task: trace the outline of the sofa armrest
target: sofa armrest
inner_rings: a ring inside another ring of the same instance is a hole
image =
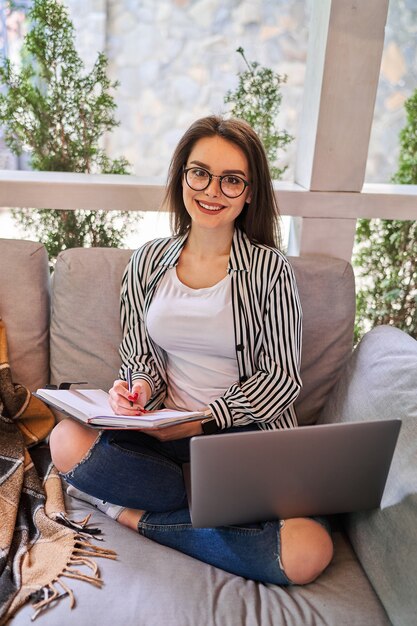
[[[417,577],[417,544],[416,540],[417,518],[417,341],[398,329],[387,326],[380,326],[366,334],[354,352],[337,384],[331,391],[318,423],[375,420],[401,418],[402,426],[390,470],[380,509],[345,515],[346,529],[357,556],[394,625],[399,626],[415,625],[417,610],[417,595],[414,590]]]

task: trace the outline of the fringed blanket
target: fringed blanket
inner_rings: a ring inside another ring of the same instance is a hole
[[[50,459],[47,446],[36,445],[48,435],[54,424],[54,417],[48,408],[22,385],[13,383],[8,360],[6,334],[4,324],[0,318],[0,626],[6,623],[19,607],[29,601],[33,603],[34,613],[33,618],[62,598],[68,596],[71,608],[75,605],[74,594],[64,579],[74,578],[86,581],[100,587],[102,582],[94,557],[116,558],[114,551],[91,545],[91,536],[98,533],[98,529],[87,529],[88,518],[77,523],[71,522],[66,517],[60,478]]]

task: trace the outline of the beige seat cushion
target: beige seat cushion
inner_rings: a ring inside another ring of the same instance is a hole
[[[132,253],[132,250],[89,248],[91,249],[72,249],[61,253],[58,257],[53,278],[51,334],[51,380],[55,385],[65,381],[74,382],[87,382],[89,387],[108,390],[117,376],[120,364],[118,349],[121,339],[121,333],[119,317],[119,299],[122,274]]]
[[[340,259],[313,256],[291,257],[290,261],[293,266],[298,286],[303,313],[303,339],[301,372],[303,388],[295,404],[298,418],[300,424],[311,424],[315,423],[330,390],[339,378],[342,368],[351,354],[353,345],[353,333],[355,313],[355,291],[353,270],[350,264]]]

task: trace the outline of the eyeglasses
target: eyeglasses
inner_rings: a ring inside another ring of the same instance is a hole
[[[211,183],[213,178],[218,178],[221,190],[224,195],[230,198],[236,198],[242,195],[249,183],[238,175],[228,174],[222,176],[214,175],[202,167],[184,168],[184,174],[187,185],[192,189],[196,191],[202,191],[208,188]]]

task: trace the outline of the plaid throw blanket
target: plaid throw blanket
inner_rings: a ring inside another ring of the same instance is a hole
[[[75,605],[74,594],[64,579],[72,578],[87,581],[99,587],[103,584],[94,557],[116,558],[114,552],[91,544],[91,536],[100,531],[87,527],[89,517],[79,522],[70,522],[66,516],[60,478],[51,461],[47,446],[36,445],[48,435],[54,424],[54,417],[48,408],[22,385],[13,383],[8,360],[5,325],[0,319],[0,626],[6,623],[19,607],[29,601],[33,602],[34,612],[32,619],[63,597],[69,597],[71,609]]]

